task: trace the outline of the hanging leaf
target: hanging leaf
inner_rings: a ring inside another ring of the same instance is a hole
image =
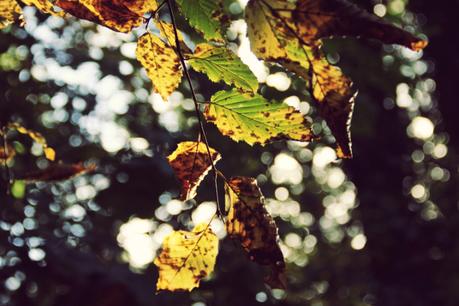
[[[245,64],[230,50],[224,47],[215,47],[209,44],[199,44],[196,48],[194,54],[190,57],[189,62],[196,71],[207,74],[210,80],[214,82],[224,81],[227,85],[233,85],[243,90],[256,92],[258,89],[258,82],[255,76]]]
[[[264,205],[264,198],[257,184],[256,179],[248,177],[234,177],[229,180],[225,186],[226,194],[226,206],[229,210],[226,222],[226,229],[229,236],[240,241],[242,246],[251,260],[261,265],[267,265],[272,267],[272,275],[266,279],[267,283],[274,288],[286,288],[285,269],[285,264],[283,256],[278,243],[278,239],[277,227],[271,216],[267,211]]]
[[[66,14],[62,11],[56,11],[52,2],[48,0],[19,0],[21,1],[26,5],[30,6],[34,6],[39,10],[44,13],[50,14],[56,16],[62,17]]]
[[[182,70],[179,57],[178,57],[173,48],[165,44],[161,39],[150,33],[146,33],[138,39],[138,43],[136,51],[136,55],[138,60],[146,70],[149,77],[153,83],[155,91],[161,95],[164,101],[166,101],[172,92],[178,87],[182,77]]]
[[[361,37],[369,39],[375,39],[387,44],[397,44],[402,45],[417,51],[427,47],[427,42],[421,39],[416,37],[410,33],[387,22],[383,19],[367,12],[356,5],[346,0],[299,0],[296,9],[292,12],[292,17],[296,24],[298,29],[298,33],[306,44],[322,38],[341,36],[346,36]]]
[[[84,174],[94,171],[97,167],[94,165],[85,166],[81,163],[73,164],[68,164],[56,163],[58,164],[53,164],[42,170],[33,171],[22,175],[17,175],[18,179],[28,182],[53,182],[62,181]]]
[[[221,159],[221,155],[216,150],[209,148],[212,157],[212,162],[209,160],[208,152],[205,144],[201,142],[192,142],[188,141],[179,143],[177,149],[172,154],[168,156],[168,161],[174,171],[182,186],[181,196],[181,200],[188,200],[194,198],[196,195],[196,191],[201,182],[210,170],[212,167],[212,163],[217,163]]]
[[[58,0],[54,3],[65,11],[78,18],[88,20],[102,25],[119,32],[130,32],[134,27],[138,27],[144,22],[143,15],[149,11],[156,9],[157,5],[155,0],[134,0],[128,1],[114,0]]]
[[[4,144],[0,146],[0,166],[4,166],[6,162],[7,163],[13,159],[16,154],[16,151],[13,146],[12,146],[8,144],[7,143],[6,148]]]
[[[175,33],[173,24],[163,21],[157,21],[156,24],[160,31],[161,38],[163,38],[166,43],[170,46],[174,48],[176,48],[176,44]],[[179,40],[179,44],[183,53],[188,54],[192,52],[184,42],[184,38],[182,34],[178,29],[177,32]]]
[[[20,6],[18,4],[16,0],[4,0],[0,1],[0,30],[17,21],[21,19],[22,19],[22,10]]]
[[[53,148],[49,147],[46,140],[43,136],[43,135],[38,132],[31,130],[27,129],[18,123],[9,123],[6,127],[10,130],[15,130],[20,133],[26,135],[32,139],[34,141],[42,146],[44,154],[47,159],[53,161],[55,160],[55,156],[56,154]]]
[[[198,287],[201,279],[213,272],[218,252],[218,239],[206,223],[197,224],[192,232],[184,231],[175,231],[165,238],[163,244],[161,254],[155,259],[154,263],[159,269],[159,278],[157,282],[157,290],[165,290],[174,291],[183,290],[190,291],[194,288]]]
[[[223,40],[223,36],[220,32],[220,22],[217,17],[221,14],[221,9],[218,1],[212,0],[177,0],[180,10],[184,17],[188,20],[191,25],[203,34],[206,40]]]
[[[309,141],[312,139],[312,135],[309,123],[300,112],[289,106],[283,103],[275,102],[269,102],[259,95],[250,93],[241,93],[234,90],[232,91],[221,91],[212,96],[211,101],[206,107],[205,116],[208,121],[213,123],[217,126],[221,133],[232,138],[234,141],[244,141],[250,145],[259,144],[264,145],[269,142],[277,140],[286,140]]]

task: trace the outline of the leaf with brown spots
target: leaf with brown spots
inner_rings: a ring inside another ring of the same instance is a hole
[[[242,62],[237,55],[225,47],[218,47],[208,44],[199,44],[196,48],[194,54],[190,56],[189,62],[194,70],[207,74],[210,80],[214,82],[224,81],[227,85],[233,85],[243,90],[256,92],[258,89],[258,81],[247,65]]]
[[[154,263],[159,269],[159,276],[156,287],[157,290],[182,291],[190,291],[194,288],[198,287],[201,279],[213,272],[218,252],[218,245],[219,241],[217,237],[211,230],[207,224],[202,223],[195,226],[192,232],[182,230],[173,232],[168,236],[164,240],[161,254],[155,259]]]
[[[136,51],[136,55],[138,60],[146,70],[148,75],[154,86],[154,90],[160,94],[165,102],[170,95],[179,85],[183,74],[179,58],[175,51],[171,46],[167,45],[158,37],[150,33],[146,33],[138,39],[138,43]]]
[[[3,166],[13,159],[16,154],[16,151],[13,146],[12,146],[8,144],[6,145],[4,145],[0,146],[0,166]]]
[[[54,7],[53,3],[51,1],[47,0],[21,0],[24,4],[30,6],[34,6],[42,12],[56,16],[62,17],[66,14],[62,11],[57,11]]]
[[[220,22],[218,17],[221,13],[221,9],[219,1],[215,0],[176,0],[177,3],[183,16],[189,21],[190,25],[194,27],[203,34],[206,40],[215,40],[220,41],[224,39],[220,31]]]
[[[226,229],[229,236],[240,241],[242,246],[251,260],[261,265],[271,266],[272,274],[264,280],[273,288],[285,288],[286,284],[284,259],[278,243],[279,238],[276,225],[273,219],[266,209],[264,203],[264,198],[257,184],[256,179],[248,177],[234,177],[229,180],[225,186],[226,194],[226,206],[229,211],[226,222]]]
[[[143,15],[148,12],[157,9],[156,0],[129,0],[131,1],[113,0],[57,0],[56,5],[72,15],[81,19],[85,19],[102,25],[119,32],[130,32],[133,28],[141,25],[144,21]]]
[[[205,114],[207,121],[212,122],[217,126],[221,133],[232,138],[234,141],[244,141],[250,145],[259,144],[263,145],[276,140],[286,140],[309,141],[312,139],[312,135],[309,123],[300,112],[289,106],[283,103],[275,102],[269,102],[260,95],[251,93],[242,93],[235,90],[230,91],[220,91],[213,95],[210,102],[206,107]]]
[[[23,175],[18,175],[18,179],[28,182],[55,182],[67,180],[74,177],[87,173],[94,171],[96,167],[93,165],[85,166],[81,163],[73,164],[69,164],[57,163],[51,165],[44,169],[30,172]]]
[[[20,6],[18,4],[16,0],[3,0],[1,1],[0,2],[0,29],[2,29],[15,22],[21,19],[22,19],[22,10]]]
[[[209,148],[212,157],[212,162],[209,159],[208,152],[205,143],[188,141],[179,143],[177,149],[172,154],[168,156],[168,161],[175,173],[182,186],[181,196],[181,200],[188,200],[194,198],[196,195],[196,191],[199,185],[212,167],[212,163],[213,161],[214,164],[220,160],[221,156],[216,150]]]
[[[302,38],[305,43],[311,43],[319,39],[340,36],[345,36],[360,37],[370,39],[375,39],[387,44],[397,44],[405,46],[413,50],[418,51],[427,46],[427,41],[421,39],[406,31],[387,22],[383,19],[360,8],[356,5],[346,0],[299,0],[296,8],[292,13],[292,18],[297,26],[298,33]]]
[[[17,123],[10,123],[6,126],[8,130],[15,130],[20,133],[26,135],[32,139],[34,141],[42,146],[43,150],[43,152],[48,160],[54,161],[55,160],[55,156],[56,154],[53,148],[49,147],[46,140],[43,136],[43,135],[38,132],[28,129],[22,126],[21,124]]]

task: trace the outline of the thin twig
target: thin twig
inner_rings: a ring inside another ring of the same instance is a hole
[[[214,174],[214,180],[215,192],[217,207],[221,216],[219,195],[218,186],[218,175],[219,171],[217,170],[210,151],[210,148],[207,137],[204,127],[203,121],[199,107],[199,102],[196,95],[189,72],[185,62],[185,58],[181,50],[180,41],[178,33],[176,21],[172,6],[172,0],[167,0],[167,4],[168,8],[170,14],[174,32],[176,44],[176,49],[186,78],[189,85],[193,101],[194,101],[195,109],[199,124],[200,134],[206,146],[207,151],[210,163],[211,163]]]
[[[4,160],[4,166],[6,170],[6,183],[7,181],[6,188],[6,194],[9,195],[10,193],[10,187],[12,183],[12,178],[10,169],[8,165],[8,154],[9,156],[7,141],[7,130],[6,126],[1,128],[1,132],[3,140]]]

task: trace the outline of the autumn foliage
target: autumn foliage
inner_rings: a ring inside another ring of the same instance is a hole
[[[0,2],[0,29],[15,22],[23,24],[22,7],[31,4],[44,13],[67,18],[75,17],[93,22],[119,32],[129,32],[138,27],[145,26],[145,31],[138,39],[136,55],[140,65],[144,67],[155,91],[166,101],[185,78],[191,91],[201,129],[196,141],[179,142],[175,151],[169,155],[168,161],[182,187],[181,200],[189,200],[196,196],[200,183],[208,173],[213,173],[216,185],[219,179],[224,182],[226,195],[226,211],[218,216],[226,219],[226,230],[230,237],[239,242],[249,259],[271,270],[265,282],[273,288],[284,288],[287,284],[284,259],[278,244],[277,226],[264,206],[264,197],[254,177],[235,177],[228,179],[217,168],[216,164],[224,156],[209,146],[204,126],[205,121],[213,123],[222,134],[238,142],[262,146],[274,141],[293,140],[302,142],[319,141],[311,129],[311,124],[300,111],[283,103],[266,99],[259,90],[259,84],[254,74],[228,46],[225,39],[226,16],[224,4],[214,0],[167,0],[162,2],[151,0],[56,0],[9,0]],[[398,44],[416,51],[423,49],[428,42],[359,8],[346,0],[250,0],[245,10],[245,15],[252,52],[260,59],[289,71],[304,79],[311,100],[315,101],[321,117],[325,119],[335,138],[337,155],[342,158],[352,158],[350,126],[357,90],[353,88],[351,79],[343,74],[340,68],[329,63],[322,50],[323,39],[346,36],[377,40],[389,44]],[[199,224],[191,231],[181,230],[173,232],[165,239],[162,251],[155,261],[159,269],[158,290],[191,290],[199,285],[201,280],[212,273],[218,253],[218,241],[209,224]],[[63,180],[94,170],[94,165],[66,165],[56,162],[48,168],[17,175],[18,179],[29,181],[52,181]],[[208,76],[211,81],[225,86],[225,90],[215,90],[209,101],[199,101],[190,78],[190,69]],[[12,123],[2,128],[1,134],[6,139],[8,132],[26,135],[42,146],[46,158],[53,162],[56,154],[41,135],[16,123]],[[174,17],[178,11],[201,36],[201,41],[196,45],[192,44],[177,25]],[[15,155],[14,148],[6,142],[0,150],[0,160],[6,167]],[[169,12],[170,21],[160,19],[160,9]]]

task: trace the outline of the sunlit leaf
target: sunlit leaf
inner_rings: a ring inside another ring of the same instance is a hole
[[[211,81],[216,82],[223,81],[229,85],[233,85],[243,90],[256,92],[258,88],[258,82],[255,76],[245,64],[230,50],[224,47],[216,47],[209,44],[201,44],[196,47],[195,52],[190,58],[189,62],[194,70],[207,74],[207,75]]]
[[[132,28],[140,26],[144,21],[143,15],[149,11],[156,9],[156,0],[134,0],[126,1],[116,0],[118,1],[108,0],[57,0],[56,5],[72,15],[81,19],[85,19],[102,25],[119,32],[128,32],[132,30]]]
[[[157,21],[156,24],[160,31],[160,35],[168,45],[174,48],[176,48],[176,41],[174,28],[173,24],[163,21]],[[182,34],[178,29],[177,32],[181,49],[185,54],[191,53],[191,51],[187,45],[185,44],[183,35]]]
[[[1,145],[0,148],[0,167],[3,166],[11,160],[13,159],[16,154],[16,151],[13,146],[12,146],[8,144],[5,146],[6,145]]]
[[[192,142],[188,141],[179,143],[177,149],[172,154],[168,156],[168,161],[174,171],[182,186],[181,196],[181,200],[188,200],[194,198],[196,195],[196,191],[199,185],[212,167],[212,164],[209,158],[208,152],[205,143]],[[209,148],[212,157],[212,161],[214,164],[220,160],[221,156],[218,152],[211,148]]]
[[[22,17],[22,10],[20,6],[18,4],[16,0],[3,0],[1,1],[0,2],[0,29],[2,29],[15,22],[21,19]]]
[[[293,12],[292,17],[296,24],[298,29],[298,33],[305,43],[309,43],[322,38],[341,36],[351,36],[375,39],[388,44],[399,44],[417,51],[422,49],[427,46],[427,42],[421,39],[416,37],[410,33],[387,22],[383,19],[360,8],[354,4],[346,0],[299,0],[296,8]]]
[[[42,12],[56,16],[60,16],[60,17],[64,16],[65,13],[62,11],[58,11],[54,9],[54,6],[52,2],[48,0],[19,0],[22,1],[25,5],[34,6]]]
[[[62,181],[87,173],[94,171],[96,167],[93,165],[85,166],[81,163],[73,164],[69,164],[57,163],[51,165],[44,169],[29,172],[23,175],[17,175],[18,179],[22,180],[26,182],[53,182]]]
[[[52,161],[55,159],[55,150],[48,146],[48,145],[46,140],[41,133],[28,129],[24,127],[18,123],[9,123],[7,127],[7,128],[11,130],[15,130],[20,133],[26,135],[32,139],[32,140],[41,145],[46,158]]]
[[[180,10],[184,17],[188,20],[190,24],[203,34],[206,40],[222,40],[222,35],[220,32],[220,22],[217,17],[221,12],[221,8],[219,5],[219,1],[213,0],[177,0]]]
[[[207,276],[213,271],[218,253],[218,245],[219,241],[217,237],[205,223],[197,224],[192,232],[186,231],[175,231],[165,238],[163,244],[161,254],[155,259],[154,263],[159,269],[159,278],[157,282],[157,290],[165,290],[174,291],[183,290],[190,291],[194,288],[198,287],[201,279]]]
[[[287,140],[310,141],[312,137],[309,123],[300,112],[289,106],[283,103],[275,102],[269,102],[259,95],[250,93],[242,93],[235,90],[231,91],[221,91],[212,96],[211,100],[206,109],[205,114],[206,119],[216,125],[222,134],[230,137],[236,141],[244,141],[250,145],[259,144],[263,145],[276,140]]]
[[[234,239],[238,239],[251,260],[260,264],[272,267],[272,275],[265,280],[269,285],[275,288],[285,288],[286,286],[284,259],[278,243],[279,239],[275,222],[267,211],[264,204],[264,198],[254,178],[246,177],[234,177],[229,180],[225,186],[226,194],[226,206],[229,210],[226,223],[227,234]]]
[[[136,53],[137,58],[145,69],[154,86],[154,90],[160,94],[165,102],[172,92],[178,87],[182,77],[182,70],[179,58],[173,48],[167,45],[158,37],[150,33],[146,33],[138,39],[138,43]]]

